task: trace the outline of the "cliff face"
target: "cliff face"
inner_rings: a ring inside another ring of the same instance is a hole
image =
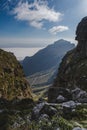
[[[8,52],[6,52],[0,49],[0,97],[6,98],[6,99],[10,100],[17,97],[18,98],[32,98],[30,87],[26,80],[25,81],[24,74],[22,68],[20,64],[16,59],[16,58],[12,53]]]
[[[58,88],[64,88],[73,89],[78,87],[82,89],[87,91],[87,17],[86,17],[84,18],[83,18],[81,22],[78,24],[76,32],[76,39],[78,42],[78,44],[76,48],[70,51],[66,54],[62,60],[62,61],[59,68],[57,78],[56,78],[52,87],[49,91],[49,97],[53,98],[52,97],[52,96],[55,97],[55,93],[52,93],[51,90],[52,89],[54,88],[56,92]]]
[[[61,64],[60,65],[59,72],[57,77],[54,83],[54,86],[57,87],[71,88],[75,88],[77,87],[81,88],[85,90],[87,90],[87,58],[85,57],[80,57],[82,56],[78,53],[77,52],[76,50],[77,48],[76,49],[69,52],[67,54],[63,59]]]

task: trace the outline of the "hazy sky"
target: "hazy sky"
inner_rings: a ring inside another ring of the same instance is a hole
[[[71,40],[69,41],[74,41],[75,37],[75,33],[76,27],[78,23],[81,19],[87,15],[87,0],[0,0],[0,47],[29,47],[27,46],[33,47],[35,46],[40,47],[53,43],[53,41],[57,40],[61,38]]]

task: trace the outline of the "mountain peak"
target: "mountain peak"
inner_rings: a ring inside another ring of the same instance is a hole
[[[60,42],[64,42],[68,40],[60,39],[56,41]]]
[[[61,39],[54,42],[55,45],[59,44],[58,45],[60,44],[61,45],[66,45],[73,44],[71,42],[63,39]]]
[[[60,40],[59,40],[55,42],[54,43],[49,45],[45,48],[37,52],[34,56],[25,58],[22,63],[25,73],[27,76],[31,75],[37,72],[44,71],[50,69],[50,68],[56,66],[54,65],[58,65],[62,58],[68,50],[70,50],[76,46],[69,44],[71,43],[66,41],[62,39]]]

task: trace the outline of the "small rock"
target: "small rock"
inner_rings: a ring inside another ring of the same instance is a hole
[[[67,99],[67,100],[71,100],[72,98],[71,91],[70,93],[69,89],[64,88],[60,87],[60,88],[55,87],[51,87],[49,90],[48,97],[48,102],[55,103],[56,103],[56,100],[59,95],[61,95]]]
[[[53,107],[48,104],[45,104],[41,110],[40,109],[40,114],[46,114],[50,117],[54,116],[57,112],[56,108]]]
[[[38,119],[39,119],[41,115],[45,114],[49,116],[50,117],[57,113],[57,112],[56,108],[53,107],[48,104],[50,103],[44,102],[43,103],[37,104],[34,108],[32,114],[31,119],[35,119],[33,120]]]
[[[75,128],[72,129],[74,130],[87,130],[86,128],[75,127]]]
[[[67,119],[71,119],[72,117],[72,113],[75,111],[76,107],[76,106],[81,105],[80,103],[76,103],[73,101],[67,101],[69,102],[62,103],[63,111],[63,117]]]
[[[58,127],[56,130],[60,130]]]
[[[66,98],[63,97],[65,96],[59,95],[56,100],[56,103],[62,103],[66,101]]]
[[[73,100],[83,103],[87,103],[87,92],[82,90],[79,88],[74,88],[76,89],[72,90],[72,96]]]
[[[84,99],[79,99],[79,102],[82,103],[87,103],[87,98],[82,98]]]
[[[32,115],[31,118],[33,119],[37,119],[39,117],[39,113],[41,109],[42,109],[45,104],[44,101],[43,103],[37,104],[33,109]]]
[[[4,112],[2,111],[5,111],[0,109],[0,113]]]
[[[76,107],[76,103],[75,102],[71,100],[71,101],[66,102],[62,104],[62,107],[71,108],[72,108],[72,109]]]
[[[72,91],[73,96],[79,95],[77,94],[82,90],[80,88],[76,88],[73,90]]]
[[[44,119],[48,120],[49,118],[50,117],[46,114],[42,114],[39,118],[39,120],[43,120]]]

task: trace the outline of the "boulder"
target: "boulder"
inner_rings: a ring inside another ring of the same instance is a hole
[[[72,119],[72,117],[73,113],[78,105],[82,105],[79,103],[75,103],[75,102],[71,100],[71,101],[66,102],[62,103],[63,111],[63,117],[67,119]]]
[[[86,128],[75,127],[75,128],[72,129],[74,130],[87,130]]]
[[[40,115],[40,111],[43,107],[45,105],[44,101],[43,103],[40,103],[38,104],[34,107],[32,112],[31,119],[33,120],[37,119],[36,120],[38,119]]]
[[[48,115],[46,116],[51,117],[57,113],[57,112],[56,108],[55,108],[51,106],[49,106],[51,105],[46,102],[42,102],[44,103],[37,104],[34,108],[32,112],[32,113],[31,119],[33,120],[37,120],[38,119],[43,115]]]
[[[41,110],[40,109],[40,114],[46,114],[50,117],[54,116],[57,112],[56,108],[53,107],[48,105],[49,104],[45,104]]]
[[[40,115],[39,120],[49,120],[49,116],[46,114],[41,114],[41,117]]]
[[[82,90],[83,89],[78,88],[74,88],[76,89],[72,90],[72,96],[73,100],[83,103],[87,103],[87,92]]]
[[[62,88],[61,86],[61,88],[55,87],[51,87],[48,92],[48,102],[56,103],[56,98],[57,100],[58,96],[62,95],[66,100],[71,100],[72,98],[72,96],[70,90],[66,88]]]
[[[61,95],[59,95],[56,100],[56,103],[62,103],[66,101],[67,101],[67,99]]]
[[[74,109],[75,107],[76,109],[77,103],[75,103],[75,102],[71,100],[71,101],[66,102],[62,104],[62,107]]]

